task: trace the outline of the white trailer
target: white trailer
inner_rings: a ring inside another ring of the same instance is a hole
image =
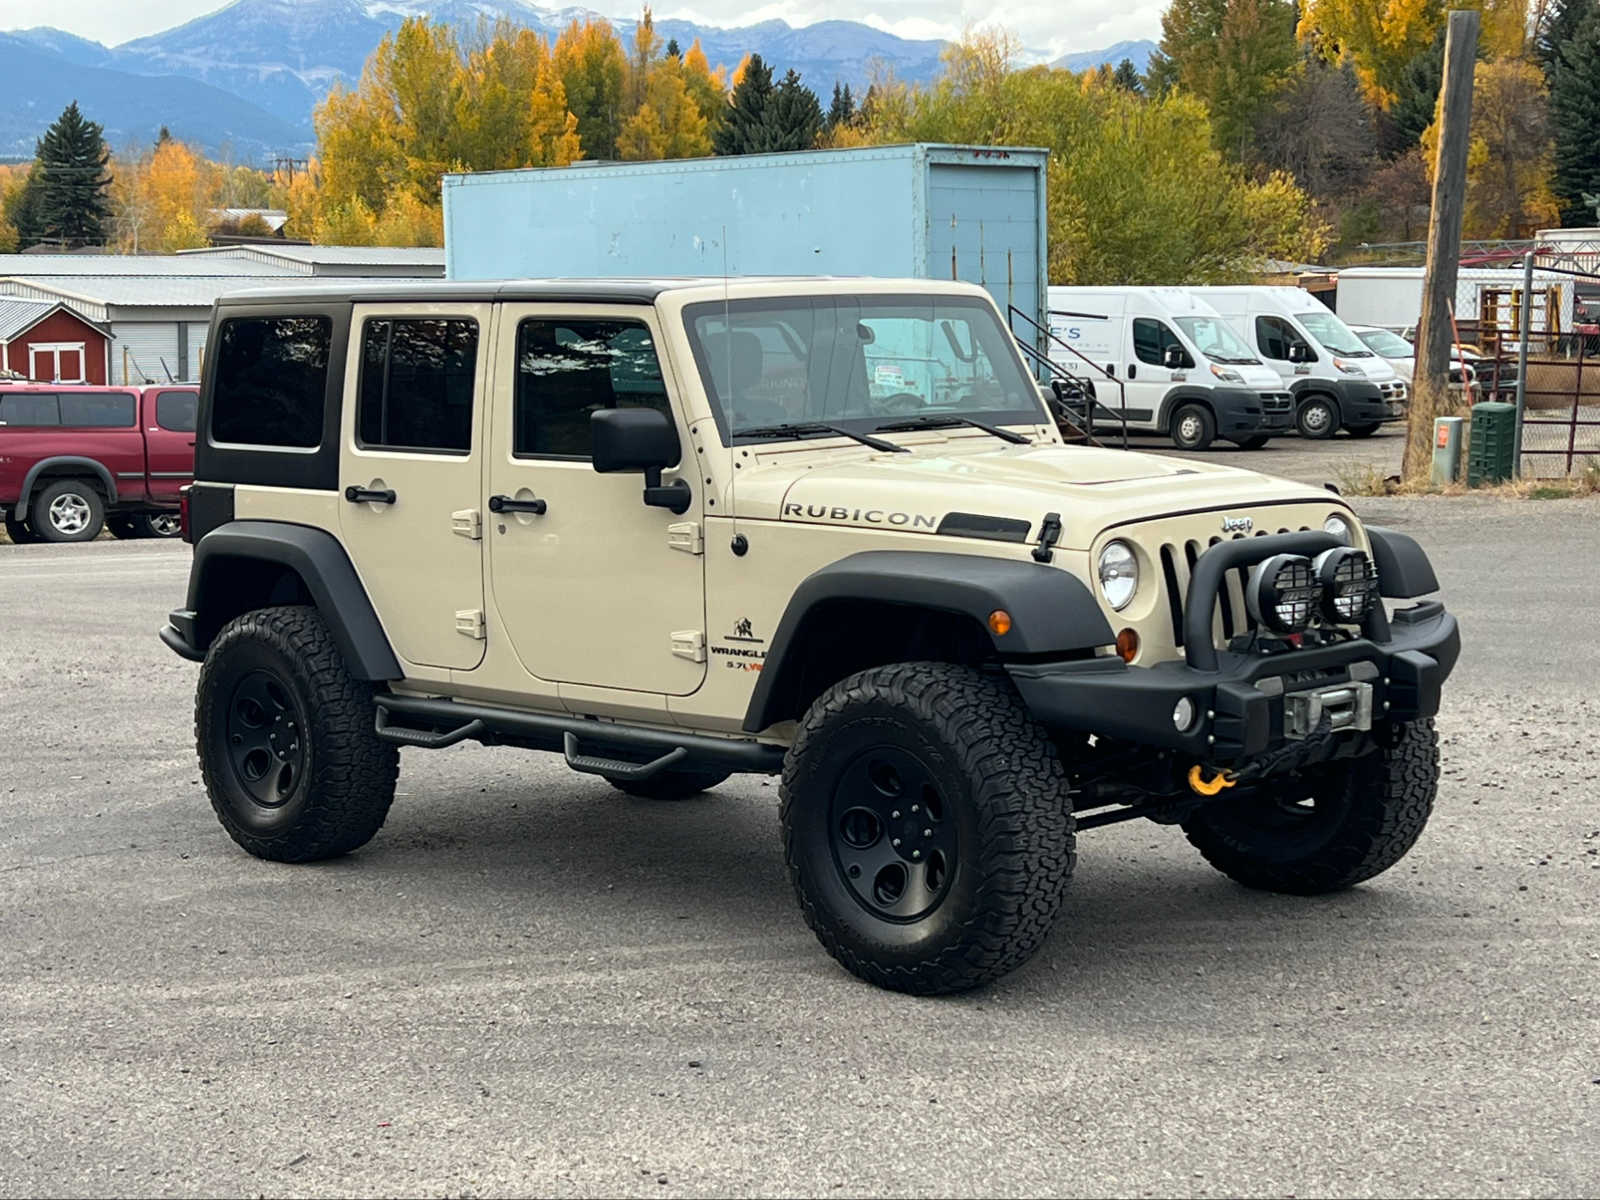
[[[1424,269],[1420,267],[1354,267],[1339,271],[1336,301],[1337,315],[1348,324],[1378,326],[1407,334],[1414,330],[1420,318]],[[1509,336],[1516,336],[1508,303],[1495,308],[1482,304],[1486,292],[1504,294],[1523,285],[1523,269],[1519,267],[1463,268],[1458,271],[1454,310],[1457,322],[1491,319]],[[1572,275],[1536,269],[1534,275],[1535,292],[1550,295],[1550,310],[1559,314],[1559,330],[1572,329],[1574,288]],[[1545,300],[1536,301],[1535,313],[1545,312]]]

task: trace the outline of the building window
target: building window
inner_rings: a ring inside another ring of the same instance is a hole
[[[333,327],[331,319],[324,316],[283,316],[263,318],[236,318],[225,321],[220,329],[211,417],[211,438],[218,443],[310,449],[321,445]]]
[[[479,331],[477,321],[467,318],[369,319],[364,328],[357,428],[357,443],[365,448],[466,454],[470,452]]]

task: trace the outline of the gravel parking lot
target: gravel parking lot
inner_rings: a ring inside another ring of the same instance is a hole
[[[219,829],[198,783],[189,724],[196,669],[160,647],[154,631],[183,593],[187,548],[158,542],[0,548],[0,729],[0,1098],[0,1192],[6,1195],[273,1194],[1318,1194],[1593,1195],[1600,1192],[1600,841],[1596,613],[1598,502],[1357,501],[1363,514],[1414,532],[1430,548],[1467,643],[1441,718],[1446,773],[1434,822],[1413,854],[1389,874],[1346,894],[1309,901],[1249,893],[1209,870],[1175,830],[1136,823],[1087,833],[1064,921],[1032,964],[985,993],[924,1001],[874,990],[840,971],[801,925],[780,860],[774,784],[747,779],[677,806],[630,800],[546,757],[477,748],[404,755],[399,800],[377,841],[346,860],[304,868],[249,859]],[[1252,465],[1315,479],[1316,442],[1246,456]]]

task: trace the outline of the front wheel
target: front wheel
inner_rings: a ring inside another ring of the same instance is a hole
[[[1346,430],[1352,438],[1367,438],[1376,433],[1380,427],[1380,423],[1374,422],[1373,423],[1353,424],[1346,426]]]
[[[1005,684],[964,666],[911,662],[863,671],[841,681],[815,701],[803,719],[785,762],[781,792],[781,816],[788,869],[803,915],[825,949],[848,970],[878,986],[918,994],[954,993],[987,984],[1024,963],[1044,940],[1059,909],[1076,860],[1070,787],[1055,750]]]
[[[353,679],[321,615],[311,607],[292,606],[251,611],[227,624],[211,645],[200,674],[196,705],[196,738],[202,773],[212,806],[228,834],[250,854],[273,861],[304,862],[340,856],[366,844],[382,826],[393,799],[398,769],[398,749],[376,737],[372,684]]]
[[[1238,788],[1190,816],[1182,825],[1190,841],[1213,866],[1244,886],[1281,893],[1312,895],[1343,889],[1378,875],[1399,861],[1417,841],[1431,814],[1439,773],[1437,739],[1432,718],[1391,727],[1377,734],[1380,746],[1365,757],[1322,765],[1309,771]]]
[[[1322,396],[1312,396],[1303,402],[1298,409],[1296,418],[1297,428],[1302,436],[1313,439],[1324,439],[1332,437],[1340,428],[1340,417],[1332,401]]]
[[[1171,418],[1170,437],[1176,447],[1183,450],[1202,451],[1210,446],[1215,436],[1215,421],[1208,409],[1196,404],[1187,404],[1177,410]]]

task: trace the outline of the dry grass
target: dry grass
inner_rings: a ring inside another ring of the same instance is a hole
[[[1532,500],[1581,498],[1600,495],[1600,460],[1589,458],[1573,475],[1564,478],[1522,479],[1473,489],[1461,482],[1440,485],[1432,483],[1425,474],[1408,478],[1385,474],[1380,467],[1356,466],[1338,472],[1340,493],[1347,496],[1489,496],[1507,499]]]

